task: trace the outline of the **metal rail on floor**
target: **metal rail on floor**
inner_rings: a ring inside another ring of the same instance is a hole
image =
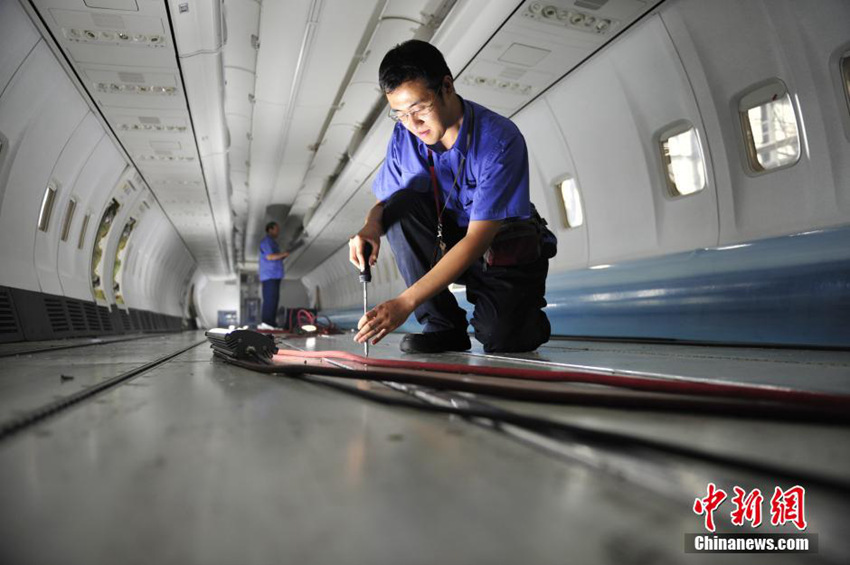
[[[61,345],[53,347],[41,347],[5,352],[0,350],[0,358],[13,357],[32,354],[71,349],[132,341],[172,334],[177,332],[157,332],[157,333],[138,335],[131,337],[125,337],[114,339],[93,338],[91,341],[86,342]]]
[[[0,442],[41,422],[49,417],[59,413],[79,403],[119,385],[166,362],[183,353],[208,342],[204,339],[131,370],[115,376],[78,392],[49,403],[5,422],[0,423]]]

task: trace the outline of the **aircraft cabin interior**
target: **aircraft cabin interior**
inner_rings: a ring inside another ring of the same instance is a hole
[[[850,2],[842,0],[0,0],[0,564],[483,564],[846,564],[850,558],[850,42]]]

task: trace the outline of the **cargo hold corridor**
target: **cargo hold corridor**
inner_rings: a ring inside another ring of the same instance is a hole
[[[277,562],[322,563],[558,563],[568,551],[572,562],[707,562],[706,556],[682,554],[683,534],[702,530],[702,519],[690,508],[710,482],[772,492],[774,486],[805,485],[809,531],[818,532],[820,551],[816,555],[737,555],[725,562],[839,562],[850,550],[844,535],[850,490],[845,471],[850,461],[850,435],[845,424],[792,422],[777,419],[532,402],[393,382],[266,374],[226,364],[213,355],[201,331],[57,350],[23,353],[5,358],[0,374],[2,437],[0,450],[0,530],[4,563],[262,563]],[[480,351],[435,356],[399,354],[395,335],[372,348],[372,357],[493,367],[571,369],[653,376],[664,379],[782,387],[846,396],[850,356],[847,352],[752,349],[555,340],[534,354],[493,357]],[[346,336],[277,337],[277,346],[292,351],[362,351]],[[124,380],[27,423],[27,416],[120,375]],[[719,531],[729,531],[728,517],[716,516]]]

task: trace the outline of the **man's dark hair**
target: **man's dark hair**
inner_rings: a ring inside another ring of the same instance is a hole
[[[381,63],[379,69],[379,85],[384,93],[390,93],[407,81],[423,79],[430,90],[438,91],[445,76],[452,76],[443,56],[437,48],[426,42],[418,40],[407,40],[388,51]]]
[[[273,227],[277,225],[277,222],[273,221],[266,223],[265,229],[266,233],[270,232],[270,231]]]

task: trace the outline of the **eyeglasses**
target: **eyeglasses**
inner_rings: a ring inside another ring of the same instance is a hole
[[[394,121],[397,122],[407,123],[410,118],[422,118],[429,115],[433,110],[436,102],[432,102],[420,108],[404,113],[398,113],[392,110],[388,111],[388,117]]]
[[[387,116],[394,121],[397,122],[407,123],[412,118],[422,118],[429,115],[433,111],[436,101],[436,97],[435,100],[420,108],[404,113],[398,113],[390,109]],[[436,95],[439,96],[442,86],[436,90]]]

